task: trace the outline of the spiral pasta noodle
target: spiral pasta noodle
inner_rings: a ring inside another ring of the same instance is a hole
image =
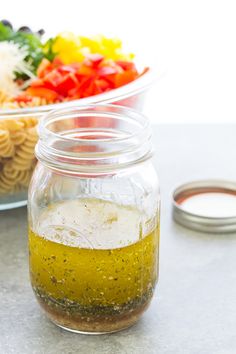
[[[45,98],[39,97],[31,97],[31,100],[27,102],[21,101],[17,101],[12,98],[5,95],[0,91],[0,108],[5,109],[14,109],[25,108],[29,108],[46,105],[57,103],[59,103],[59,100],[58,102],[46,100]]]
[[[4,91],[1,89],[0,90],[0,105],[4,105],[6,101],[7,103],[10,99],[9,95]]]
[[[9,131],[1,130],[0,131],[0,156],[4,158],[8,158],[13,156],[14,154],[14,146],[11,141]]]
[[[36,162],[34,154],[34,149],[38,139],[36,127],[37,125],[37,118],[33,117],[23,117],[15,119],[5,119],[0,121],[0,194],[13,194],[27,188],[31,177],[32,172]]]

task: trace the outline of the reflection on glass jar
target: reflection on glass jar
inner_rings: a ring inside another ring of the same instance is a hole
[[[150,127],[145,117],[129,109],[110,105],[98,105],[52,112],[42,120],[39,127],[39,142],[36,148],[36,152],[39,162],[34,173],[29,192],[29,242],[31,283],[36,296],[41,306],[52,321],[65,329],[86,333],[103,333],[115,331],[125,328],[136,322],[149,304],[154,291],[158,276],[159,220],[159,190],[157,177],[151,162]]]

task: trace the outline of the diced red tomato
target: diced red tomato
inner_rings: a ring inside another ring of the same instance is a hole
[[[37,70],[37,74],[38,78],[43,78],[47,73],[48,72],[53,69],[53,65],[52,64],[48,59],[44,58],[43,58]]]
[[[64,74],[71,73],[75,73],[79,70],[80,66],[78,63],[77,65],[75,64],[71,65],[73,64],[69,65],[63,65],[57,68],[58,72]]]
[[[28,89],[27,87],[26,94],[27,94],[34,97],[40,97],[44,98],[50,102],[51,102],[55,101],[58,97],[58,93],[52,90],[42,87],[29,87]]]
[[[94,68],[91,67],[84,64],[83,63],[79,69],[78,68],[77,75],[82,76],[90,76],[95,74]]]
[[[78,81],[76,77],[73,73],[70,73],[68,74],[62,78],[61,82],[58,84],[56,88],[58,92],[62,95],[66,97],[67,96],[69,91],[78,87]]]
[[[62,65],[64,65],[64,64],[60,58],[56,57],[54,58],[52,63],[54,68],[59,67]]]
[[[133,62],[128,62],[120,60],[114,61],[105,60],[103,56],[99,54],[89,54],[82,63],[77,63],[65,65],[60,59],[56,58],[51,62],[46,59],[43,59],[38,68],[37,74],[38,78],[32,82],[30,86],[26,91],[27,95],[33,96],[37,96],[45,98],[49,101],[66,100],[66,101],[91,96],[103,93],[126,84],[134,80],[140,76]]]
[[[44,80],[42,79],[37,79],[33,81],[32,81],[30,86],[33,87],[37,87],[45,85],[44,84]]]
[[[98,88],[100,88],[101,91],[104,91],[110,88],[110,84],[106,79],[102,78],[101,79],[97,79],[96,78],[95,83]]]
[[[77,88],[74,88],[68,91],[67,101],[68,100],[73,100],[81,98],[79,87],[75,87]]]
[[[122,73],[117,74],[115,78],[115,87],[119,87],[127,84],[133,81],[138,77],[137,72],[136,72],[132,70],[127,70],[129,71],[125,71]]]
[[[109,66],[103,66],[99,68],[98,73],[99,76],[103,76],[112,75],[117,73],[117,69],[113,67]]]
[[[60,84],[62,80],[62,76],[61,75],[58,71],[57,69],[54,69],[46,75],[45,75],[43,83],[43,85],[40,85],[50,89],[56,90],[58,85]]]
[[[101,55],[99,54],[91,54],[87,55],[87,61],[84,62],[90,61],[91,62],[93,66],[98,66],[104,59],[105,58]]]
[[[122,60],[118,60],[114,62],[124,70],[126,71],[127,70],[136,70],[135,65],[133,62],[130,62]]]
[[[18,95],[18,96],[14,98],[14,101],[18,102],[22,102],[27,103],[32,101],[32,97],[24,93],[20,95]]]

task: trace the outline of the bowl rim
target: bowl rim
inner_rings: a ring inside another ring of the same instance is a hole
[[[64,102],[46,105],[38,106],[26,108],[6,109],[0,109],[0,119],[4,119],[10,116],[21,115],[28,115],[33,114],[39,115],[43,113],[46,113],[52,110],[84,105],[106,103],[111,103],[119,101],[141,93],[145,91],[158,80],[158,74],[154,70],[149,68],[148,71],[143,74],[135,80],[125,85],[107,92],[100,94],[92,96],[71,101]]]

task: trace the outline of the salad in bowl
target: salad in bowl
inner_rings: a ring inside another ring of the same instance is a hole
[[[144,94],[153,79],[151,71],[148,67],[138,67],[135,62],[135,57],[133,53],[125,53],[120,40],[116,38],[111,38],[101,35],[90,37],[81,36],[68,32],[61,33],[44,41],[44,30],[33,32],[27,25],[15,30],[9,21],[3,19],[0,23],[0,170],[0,210],[25,205],[27,198],[27,189],[35,163],[34,150],[37,139],[37,124],[42,114],[50,110],[74,105],[100,103],[112,103],[142,109]]]

